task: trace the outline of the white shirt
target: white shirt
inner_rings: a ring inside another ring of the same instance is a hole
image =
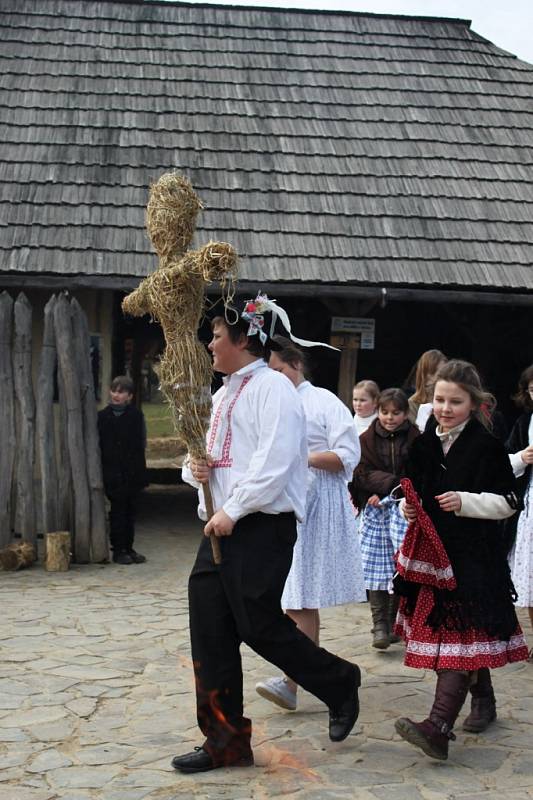
[[[360,460],[360,448],[359,439],[353,425],[353,419],[347,407],[331,392],[323,388],[313,386],[309,381],[304,381],[296,387],[303,404],[307,423],[307,434],[308,448],[310,452],[332,452],[336,454],[342,463],[344,469],[340,473],[347,482],[352,479],[353,472]]]
[[[509,457],[515,477],[521,477],[524,473],[528,465],[523,462],[521,455],[522,449],[516,453],[508,455]],[[528,445],[533,445],[533,416],[532,414],[528,429]]]
[[[210,485],[215,512],[222,508],[234,522],[254,512],[274,514],[293,511],[300,522],[305,512],[308,449],[304,410],[296,390],[287,377],[269,368],[261,358],[234,373],[224,378],[223,385],[214,395],[210,427],[207,436],[207,452],[215,460],[210,472]],[[196,487],[200,487],[191,474],[187,459],[182,471],[182,479]],[[198,513],[201,519],[207,520],[203,492],[199,491]]]
[[[372,423],[378,416],[377,412],[376,412],[366,417],[362,417],[356,414],[354,416],[352,420],[354,427],[355,425],[356,432],[359,436],[363,433],[369,428]]]

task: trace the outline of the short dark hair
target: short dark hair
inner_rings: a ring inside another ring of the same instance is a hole
[[[109,388],[113,391],[124,391],[132,395],[134,394],[134,385],[133,380],[129,377],[125,375],[120,375],[115,377],[112,381]]]
[[[246,351],[255,356],[267,360],[269,356],[269,350],[267,346],[262,343],[258,334],[252,336],[248,336],[249,322],[241,318],[236,309],[230,309],[230,313],[236,315],[235,322],[230,321],[224,316],[216,316],[211,321],[211,331],[217,325],[223,324],[228,331],[229,338],[232,343],[236,344],[240,342],[242,337],[246,337],[247,341]]]
[[[377,402],[378,409],[382,408],[389,405],[393,405],[397,410],[406,413],[409,411],[409,404],[407,396],[403,390],[399,388],[394,387],[383,390],[379,395]]]

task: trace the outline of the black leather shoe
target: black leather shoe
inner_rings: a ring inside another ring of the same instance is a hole
[[[214,763],[212,757],[201,747],[195,747],[194,751],[183,755],[174,757],[171,762],[171,766],[175,769],[183,773],[193,773],[207,771],[223,767],[242,767],[253,766],[254,762],[253,755],[250,750],[249,755],[239,757],[235,760],[228,763]]]
[[[338,742],[343,741],[349,734],[354,726],[359,714],[359,708],[358,691],[361,681],[361,674],[359,668],[354,665],[354,683],[347,698],[339,707],[334,709],[330,708],[329,715],[329,737],[331,741]]]
[[[137,564],[146,562],[146,557],[132,549],[132,550],[128,551],[128,554],[132,560],[132,562]]]
[[[134,563],[132,558],[127,552],[123,551],[113,555],[113,562],[122,565],[130,565]]]

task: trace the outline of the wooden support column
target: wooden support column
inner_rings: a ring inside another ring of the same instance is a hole
[[[352,412],[352,392],[356,374],[357,367],[358,353],[360,345],[360,334],[354,333],[337,333],[330,336],[330,344],[341,349],[337,395],[348,407]]]
[[[74,344],[71,306],[64,294],[57,298],[54,310],[54,319],[58,360],[64,387],[64,394],[67,412],[67,440],[74,500],[73,506],[74,528],[73,544],[74,560],[78,563],[86,563],[90,561],[90,503],[86,464],[81,397],[76,350]]]
[[[16,482],[16,510],[15,525],[22,538],[36,546],[37,542],[34,490],[35,407],[32,378],[32,308],[25,295],[20,292],[14,305],[14,331],[13,360],[14,382],[17,413]]]
[[[97,410],[90,359],[90,341],[87,317],[76,299],[72,299],[71,304],[76,355],[79,371],[87,475],[90,495],[90,524],[91,562],[100,563],[109,560],[109,550],[107,538],[103,478],[97,423]]]
[[[12,351],[13,301],[9,294],[4,291],[0,296],[0,449],[0,549],[8,545],[11,539],[11,507],[12,485],[14,470],[16,441],[15,436],[15,420]]]
[[[54,376],[57,360],[53,316],[56,299],[53,295],[44,308],[44,322],[43,337],[38,380],[38,391],[36,395],[36,411],[37,445],[40,470],[42,515],[43,532],[56,531],[58,526],[58,484],[54,413]]]

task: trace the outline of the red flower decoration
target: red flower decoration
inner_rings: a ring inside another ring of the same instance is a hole
[[[246,312],[253,313],[257,311],[255,303],[250,302],[248,303],[247,304],[245,310]]]

